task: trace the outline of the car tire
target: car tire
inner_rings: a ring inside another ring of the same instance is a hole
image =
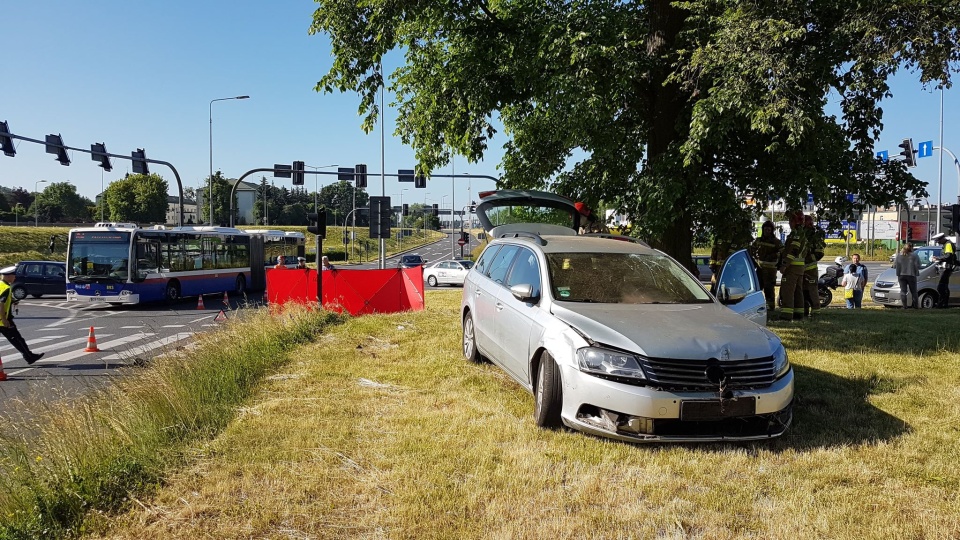
[[[28,294],[25,288],[21,286],[13,287],[12,293],[14,300],[20,301],[26,298]]]
[[[924,292],[918,295],[918,304],[920,309],[933,309],[937,303],[937,299],[935,293],[929,292]]]
[[[430,275],[427,280],[428,285],[432,287],[437,287],[438,285],[437,277]]]
[[[481,363],[483,359],[477,348],[475,334],[475,328],[472,314],[468,312],[464,317],[462,325],[463,336],[462,345],[463,353],[467,360],[473,363]]]
[[[562,427],[561,413],[562,405],[562,385],[558,366],[550,354],[544,352],[539,362],[535,391],[535,407],[534,416],[537,425],[544,428],[554,429]]]
[[[173,303],[179,301],[181,298],[181,290],[179,282],[176,280],[172,280],[167,283],[165,290],[165,297],[168,302]]]
[[[31,294],[32,297],[38,299],[42,297],[44,295],[42,294]]]

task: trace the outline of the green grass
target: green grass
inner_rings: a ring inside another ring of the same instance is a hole
[[[23,260],[57,260],[62,261],[66,259],[66,245],[69,228],[64,227],[0,226],[0,267],[12,265]],[[51,235],[56,235],[55,253],[51,254],[48,249],[49,240]]]
[[[51,538],[76,536],[99,523],[103,516],[129,507],[131,501],[151,495],[175,466],[193,463],[197,451],[234,419],[242,406],[266,376],[287,362],[297,345],[315,338],[342,319],[332,314],[292,310],[272,316],[265,310],[253,312],[238,311],[222,329],[199,336],[195,347],[159,358],[144,368],[131,368],[105,389],[83,398],[65,399],[45,404],[27,403],[8,413],[0,442],[0,538]]]
[[[150,498],[138,501],[100,532],[110,538],[818,538],[954,538],[960,536],[960,394],[960,372],[956,361],[960,340],[949,328],[955,312],[827,309],[812,323],[772,323],[770,327],[784,339],[796,372],[796,422],[782,439],[758,444],[629,445],[567,431],[544,431],[532,420],[533,398],[495,366],[470,364],[461,357],[458,317],[460,290],[427,291],[427,311],[354,318],[291,354],[295,359],[267,382],[220,435],[195,444],[191,459]]]

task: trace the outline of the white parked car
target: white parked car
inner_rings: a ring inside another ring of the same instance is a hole
[[[611,235],[577,235],[573,202],[544,192],[497,191],[486,195],[477,207],[477,215],[492,240],[468,274],[464,286],[461,309],[463,353],[473,362],[489,359],[535,396],[534,419],[541,427],[567,427],[601,436],[628,441],[691,441],[768,439],[782,435],[791,423],[795,377],[780,339],[765,327],[766,309],[754,267],[745,250],[730,256],[721,270],[715,298],[694,276],[671,257],[640,242],[629,242]],[[515,215],[536,216],[545,223],[514,223]],[[510,207],[524,207],[524,212],[510,212]]]
[[[465,278],[468,272],[473,265],[473,261],[465,260],[451,260],[438,262],[424,269],[423,274],[424,281],[431,287],[435,287],[439,285],[455,285],[462,286]]]

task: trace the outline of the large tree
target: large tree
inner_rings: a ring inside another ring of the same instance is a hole
[[[90,201],[77,193],[75,186],[67,182],[60,182],[47,185],[44,190],[37,195],[32,210],[35,215],[39,215],[43,220],[51,223],[62,222],[81,222],[89,220],[87,205]]]
[[[169,188],[168,184],[161,176],[154,174],[132,174],[111,183],[104,193],[102,200],[106,205],[106,212],[111,221],[129,221],[141,223],[165,223],[166,217],[168,192]]]
[[[875,160],[872,146],[882,126],[881,100],[891,94],[886,81],[900,68],[914,69],[921,84],[948,84],[959,55],[960,3],[935,0],[846,2],[841,0],[543,1],[490,2],[486,0],[423,2],[415,0],[319,0],[311,31],[329,34],[336,60],[317,86],[317,91],[358,91],[365,130],[373,127],[379,115],[377,93],[385,83],[397,94],[397,134],[415,149],[420,166],[429,171],[447,164],[452,151],[478,162],[501,121],[507,137],[501,186],[549,189],[568,196],[620,209],[629,215],[638,233],[677,258],[689,259],[693,227],[717,228],[741,208],[743,196],[783,197],[796,206],[812,191],[817,203],[837,217],[847,217],[854,209],[845,196],[859,195],[860,204],[885,204],[925,189],[900,163]],[[386,80],[380,70],[384,55],[399,49],[407,61]],[[830,96],[839,100],[840,118],[824,113]]]

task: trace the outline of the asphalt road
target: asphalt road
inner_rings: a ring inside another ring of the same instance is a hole
[[[220,324],[213,320],[224,307],[223,297],[204,297],[205,309],[197,309],[197,299],[172,305],[158,304],[138,306],[81,306],[66,302],[64,297],[45,297],[41,299],[27,299],[19,303],[15,320],[20,331],[34,352],[45,353],[44,358],[32,365],[27,365],[20,354],[5,339],[0,339],[0,355],[7,381],[0,381],[0,407],[15,398],[57,399],[85,393],[128,369],[134,369],[144,361],[163,353],[189,345],[195,334]],[[91,326],[99,352],[85,352],[89,342]],[[243,297],[233,297],[225,314],[229,318]]]

